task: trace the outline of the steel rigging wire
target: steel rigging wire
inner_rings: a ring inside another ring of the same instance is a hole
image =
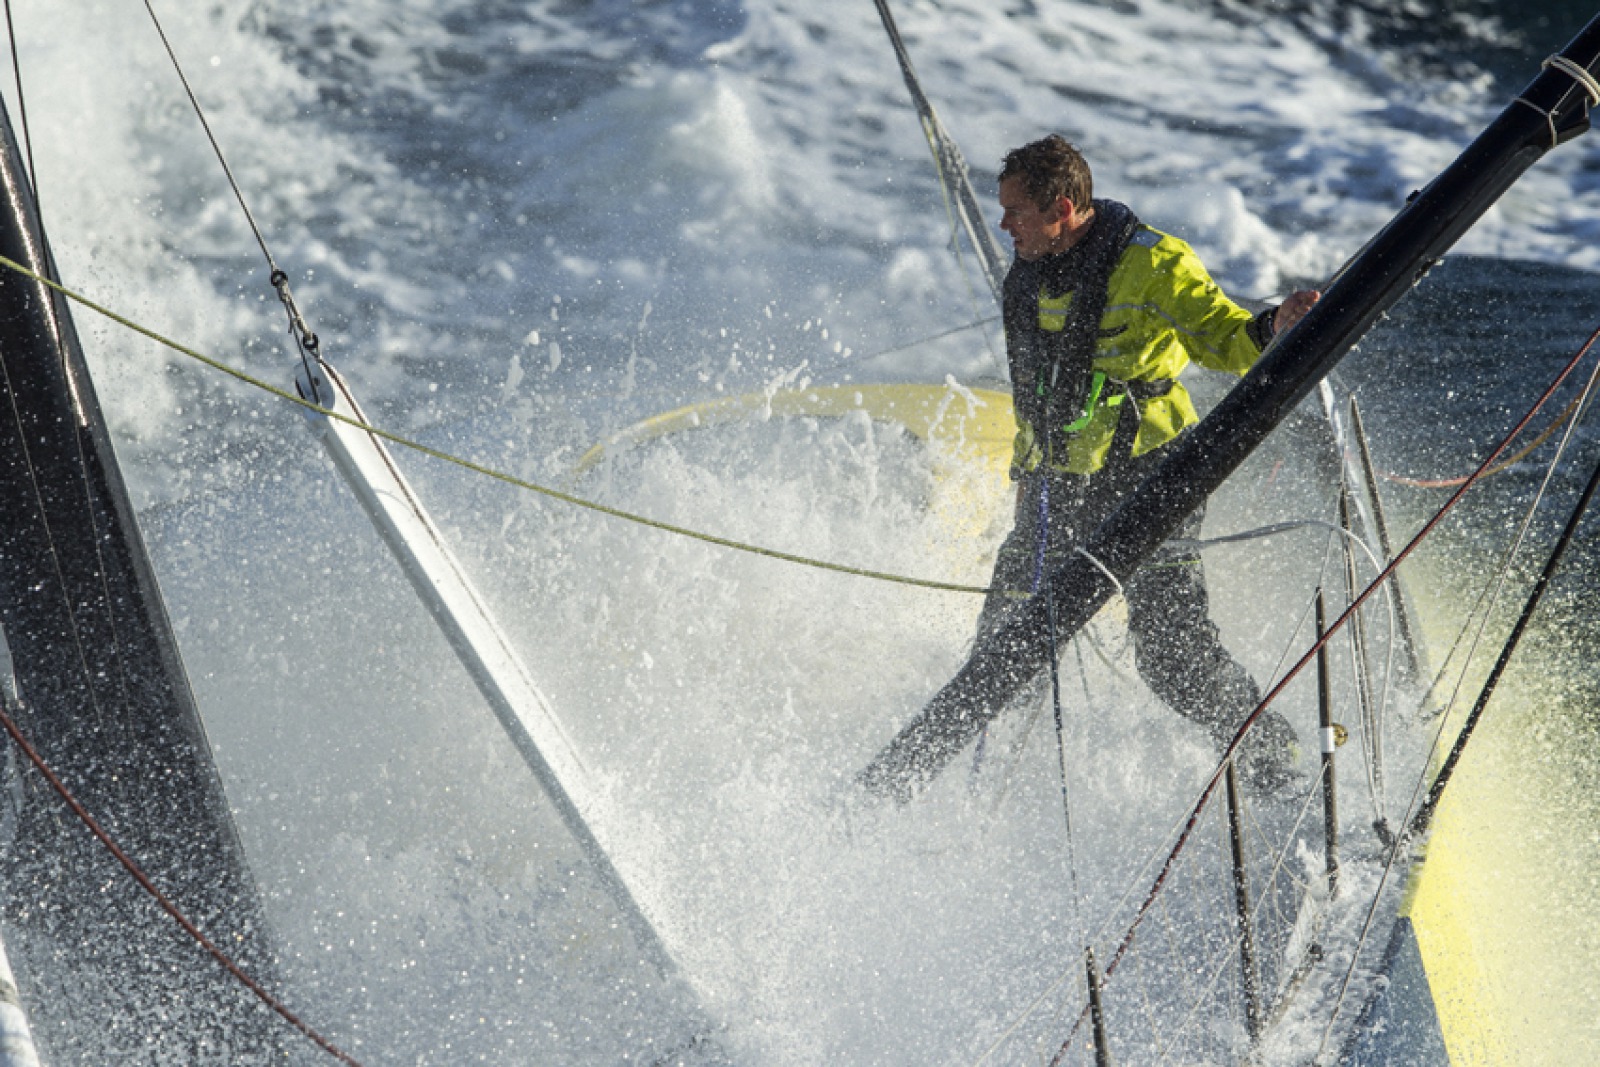
[[[150,0],[142,0],[178,77],[269,268],[269,280],[285,310],[289,323],[289,331],[295,340],[307,381],[315,392],[318,388],[319,377],[313,373],[311,363],[320,358],[318,337],[305,322],[290,288],[287,273],[280,269],[250,208],[219,143]],[[332,406],[332,398],[318,395],[313,398]]]

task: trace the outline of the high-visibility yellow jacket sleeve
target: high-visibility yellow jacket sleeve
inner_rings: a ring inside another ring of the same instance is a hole
[[[1228,299],[1186,242],[1147,227],[1139,228],[1109,278],[1106,305],[1091,369],[1107,377],[1106,401],[1115,396],[1118,382],[1173,382],[1163,395],[1137,398],[1140,420],[1131,455],[1140,456],[1167,443],[1199,419],[1190,395],[1177,378],[1192,360],[1210,369],[1242,375],[1258,360],[1261,350],[1251,328],[1255,315]],[[1090,474],[1106,464],[1123,406],[1104,401],[1065,439],[1065,454],[1046,461],[1043,428],[1031,426],[1018,414],[1019,431],[1015,444],[1014,471],[1031,471],[1044,462],[1071,473]],[[1038,304],[1039,328],[1044,331],[1059,330],[1071,297],[1047,299],[1041,293]]]
[[[1231,301],[1214,282],[1192,249],[1184,241],[1145,228],[1135,237],[1112,274],[1102,326],[1102,340],[1095,367],[1125,381],[1175,377],[1191,359],[1210,369],[1242,375],[1253,365],[1261,353],[1247,332],[1254,315]]]
[[[1243,375],[1261,354],[1248,329],[1255,316],[1226,297],[1186,242],[1144,227],[1132,241],[1112,274],[1094,369],[1123,382],[1176,379],[1191,360],[1213,370]],[[1191,398],[1181,383],[1175,382],[1165,395],[1139,400],[1141,420],[1132,451],[1135,457],[1160,447],[1199,420]],[[1115,429],[1116,411],[1107,409],[1071,443],[1068,467],[1083,474],[1097,469],[1104,463]]]

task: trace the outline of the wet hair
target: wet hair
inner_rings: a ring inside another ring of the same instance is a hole
[[[1057,133],[1010,151],[1005,157],[998,179],[1002,182],[1013,177],[1020,178],[1024,190],[1042,211],[1058,198],[1065,197],[1079,210],[1087,210],[1091,205],[1093,189],[1090,167],[1078,149]]]

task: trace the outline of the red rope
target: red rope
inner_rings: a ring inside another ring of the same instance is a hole
[[[232,958],[213,942],[160,891],[149,877],[80,803],[29,742],[10,715],[0,706],[0,724],[26,756],[79,819],[166,913],[180,925],[187,934],[262,1002],[334,1058],[350,1067],[363,1067],[360,1063],[313,1029],[240,967]]]
[[[1471,474],[1465,477],[1457,489],[1401,551],[1353,601],[1337,619],[1271,690],[1240,726],[1206,785],[1144,900],[1104,972],[1104,976],[1109,979],[1131,946],[1137,930],[1160,893],[1180,854],[1185,847],[1229,761],[1248,732],[1266,709],[1379,587],[1391,577],[1397,568],[1433,530],[1469,489],[1488,474],[1496,459],[1527,426],[1542,407],[1565,381],[1600,338],[1598,327],[1535,402],[1528,412]],[[1088,1011],[1087,1005],[1051,1062],[1051,1067],[1058,1065],[1069,1048]]]

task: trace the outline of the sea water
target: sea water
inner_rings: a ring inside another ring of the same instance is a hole
[[[920,131],[872,5],[861,3],[599,3],[328,0],[293,7],[230,1],[158,11],[266,240],[323,344],[380,423],[539,482],[562,483],[588,446],[636,420],[685,403],[779,386],[992,377],[1002,352],[984,283],[957,252]],[[1076,830],[1068,852],[1048,720],[998,736],[982,803],[955,789],[889,824],[841,827],[835,800],[850,776],[962,661],[977,606],[972,597],[890,587],[694,545],[406,458],[406,464],[606,785],[607,836],[737,1060],[762,1064],[970,1062],[1061,974],[1209,772],[1211,753],[1131,680],[1113,619],[1098,680],[1068,702]],[[574,849],[293,411],[85,312],[78,318],[232,802],[285,951],[286,988],[300,1011],[369,1062],[618,1063],[654,1009],[627,977],[628,950]],[[1323,281],[1471,138],[1583,21],[1572,5],[1240,3],[905,3],[896,12],[926,90],[967,155],[982,197],[1008,147],[1059,130],[1084,148],[1103,194],[1192,243],[1230,293],[1262,299]],[[13,3],[23,90],[0,86],[28,133],[46,222],[66,282],[165,334],[286,386],[296,361],[261,253],[140,5]],[[680,525],[860,566],[980,585],[1005,522],[1004,491],[970,474],[994,521],[953,534],[925,504],[940,488],[918,447],[880,424],[850,419],[765,426],[638,451],[576,483],[582,491]],[[1408,373],[1349,370],[1401,475],[1465,471],[1541,369],[1589,325],[1576,284],[1530,345],[1520,305],[1463,285],[1434,314],[1483,326],[1465,365],[1427,329],[1399,352]],[[1594,266],[1600,142],[1583,138],[1543,160],[1464,240],[1459,250],[1543,265],[1486,290],[1539,289]],[[1539,649],[1539,684],[1520,703],[1550,773],[1531,788],[1562,823],[1591,816],[1568,799],[1593,780],[1580,726],[1537,709],[1584,703],[1584,589],[1562,593],[1560,635]],[[1428,572],[1443,600],[1474,593],[1503,543],[1460,532]],[[1540,905],[1574,912],[1585,865],[1559,856]],[[1240,648],[1264,678],[1285,650],[1279,633]],[[1558,1013],[1548,1056],[1596,1035]],[[1479,530],[1532,493],[1513,473]],[[1397,508],[1413,526],[1428,499],[1410,496]]]

